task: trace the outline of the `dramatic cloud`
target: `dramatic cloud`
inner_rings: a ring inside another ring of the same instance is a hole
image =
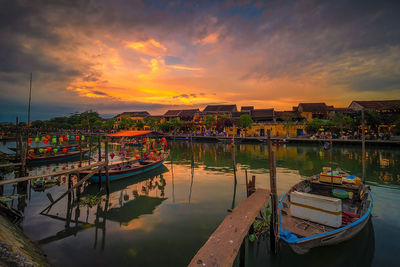
[[[105,114],[147,109],[154,114],[164,113],[165,109],[176,107],[201,107],[213,103],[235,103],[239,105],[253,105],[259,108],[287,109],[301,101],[322,101],[339,106],[346,106],[354,99],[391,99],[400,97],[400,30],[399,26],[400,1],[315,1],[309,0],[293,1],[117,1],[39,1],[1,1],[0,18],[0,80],[1,120],[14,120],[16,115],[25,117],[29,82],[29,72],[33,72],[33,87],[32,110],[34,119],[45,118],[91,108]]]

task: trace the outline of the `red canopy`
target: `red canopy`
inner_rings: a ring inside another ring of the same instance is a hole
[[[105,135],[105,136],[112,137],[132,137],[136,136],[145,135],[150,133],[153,131],[140,131],[128,130],[124,130],[114,133]]]

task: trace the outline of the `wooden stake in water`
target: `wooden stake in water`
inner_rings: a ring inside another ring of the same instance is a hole
[[[365,123],[364,112],[363,108],[361,112],[362,116],[362,168],[363,182],[365,185],[366,173],[365,162],[366,158],[365,145]]]
[[[108,196],[110,192],[110,188],[109,171],[109,166],[108,149],[108,140],[106,140],[105,143],[105,167],[106,183],[106,190],[107,196]]]

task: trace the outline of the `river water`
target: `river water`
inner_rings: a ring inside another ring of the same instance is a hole
[[[111,194],[108,200],[103,193],[97,193],[98,185],[88,185],[82,194],[100,195],[103,201],[93,207],[68,204],[68,197],[63,198],[45,215],[38,214],[49,204],[47,192],[56,198],[66,190],[66,177],[61,177],[61,185],[50,188],[43,192],[28,191],[27,197],[11,202],[14,207],[24,211],[24,218],[21,225],[25,234],[38,243],[48,256],[50,262],[57,266],[185,266],[233,207],[245,198],[245,170],[256,177],[256,187],[269,188],[268,157],[267,146],[262,144],[240,144],[235,147],[235,154],[237,173],[237,186],[234,181],[231,145],[214,143],[191,143],[177,141],[170,143],[170,156],[163,166],[145,175],[125,179],[111,184]],[[400,250],[400,149],[387,147],[367,147],[366,171],[367,183],[371,186],[374,199],[373,217],[366,228],[354,238],[339,245],[317,248],[303,255],[297,255],[282,243],[278,256],[271,255],[266,240],[258,240],[252,243],[246,240],[246,266],[370,266],[399,266],[400,262],[397,254]],[[337,166],[352,174],[362,177],[361,148],[354,146],[335,146],[331,155],[318,145],[275,145],[277,161],[277,183],[279,196],[283,195],[292,185],[304,178],[320,172],[324,166]],[[61,163],[34,168],[29,171],[33,174],[68,168],[77,163]],[[5,194],[15,193],[15,188],[10,185],[5,187]]]

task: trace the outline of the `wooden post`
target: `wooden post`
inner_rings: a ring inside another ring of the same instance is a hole
[[[105,143],[105,167],[106,183],[106,190],[107,196],[108,196],[110,192],[110,188],[109,171],[109,165],[108,148],[108,141],[106,138]]]
[[[89,156],[88,163],[90,166],[91,161],[92,147],[91,136],[88,136],[89,142]]]
[[[249,197],[249,190],[248,185],[249,187],[248,180],[248,176],[247,169],[245,169],[245,173],[246,185],[246,196]]]
[[[83,157],[82,152],[82,143],[80,138],[79,140],[79,144],[80,156],[79,167],[82,167],[82,155]]]
[[[363,182],[365,185],[366,173],[365,162],[366,158],[365,147],[365,125],[364,110],[362,109],[362,143],[362,168]]]
[[[100,163],[101,159],[101,136],[99,136],[98,143],[98,160]],[[102,178],[101,174],[102,172],[102,168],[99,168],[98,172],[98,176],[99,182],[98,180],[99,190],[100,190],[102,186]]]
[[[275,151],[270,151],[271,155],[270,160],[270,176],[271,198],[271,210],[272,210],[271,214],[270,237],[270,245],[271,251],[273,251],[276,255],[278,252],[279,245],[278,242],[279,237],[278,228],[278,201],[277,196],[276,173],[276,164]]]
[[[19,144],[18,146],[19,142],[19,125],[18,127],[19,121],[17,116],[16,118],[16,146],[15,159],[16,163],[18,160]]]

